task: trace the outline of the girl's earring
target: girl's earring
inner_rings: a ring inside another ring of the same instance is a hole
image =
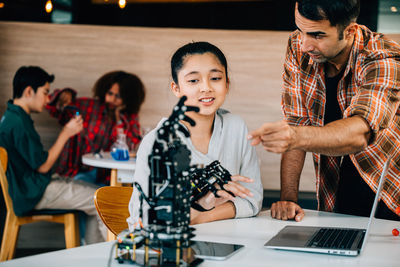
[[[180,91],[179,87],[176,83],[172,83],[171,88],[173,93],[178,96],[178,95]]]

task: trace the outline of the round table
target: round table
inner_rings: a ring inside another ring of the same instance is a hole
[[[82,156],[82,163],[86,165],[96,167],[103,168],[107,168],[111,169],[110,186],[120,186],[124,183],[133,183],[133,177],[136,165],[136,158],[132,157],[127,161],[120,161],[114,160],[109,152],[102,152],[96,155],[92,153],[89,153]],[[110,231],[108,230],[107,241],[114,240],[116,239],[115,235]]]
[[[127,161],[119,161],[115,160],[111,157],[110,152],[101,152],[101,154],[97,154],[89,153],[82,156],[82,163],[86,165],[95,167],[111,169],[110,186],[120,185],[122,183],[133,183],[133,176],[136,165],[136,158],[132,157]]]

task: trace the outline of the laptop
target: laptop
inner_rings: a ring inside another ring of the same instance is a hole
[[[372,220],[373,220],[379,199],[380,193],[383,187],[390,162],[390,157],[385,164],[382,172],[369,219],[368,224],[366,229],[345,228],[325,227],[301,226],[286,226],[276,235],[263,246],[274,249],[296,251],[320,253],[350,256],[357,256],[361,254],[367,240]]]

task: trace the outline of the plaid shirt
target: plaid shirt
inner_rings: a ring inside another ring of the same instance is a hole
[[[139,143],[141,139],[140,132],[140,127],[137,114],[127,114],[121,113],[121,119],[122,123],[118,124],[107,115],[107,106],[96,99],[88,98],[76,98],[69,106],[60,111],[51,103],[46,107],[51,116],[55,117],[63,125],[68,122],[75,114],[78,110],[83,119],[83,131],[70,139],[63,148],[58,163],[55,168],[55,172],[63,176],[73,177],[79,172],[85,172],[94,168],[82,164],[81,159],[84,154],[88,153],[99,152],[100,150],[109,151],[117,136],[117,128],[123,127],[127,136],[127,143],[130,148],[135,144]]]
[[[357,153],[349,155],[351,159],[361,176],[375,193],[379,180],[385,162],[390,154],[392,160],[382,194],[382,199],[393,212],[400,204],[400,115],[398,94],[400,89],[400,45],[393,41],[387,39],[381,34],[373,33],[363,25],[358,25],[353,45],[344,74],[338,85],[338,102],[344,118],[357,115],[363,118],[368,122],[372,132],[372,137],[367,148]],[[325,105],[326,101],[324,65],[313,61],[306,53],[302,53],[300,46],[301,39],[299,31],[295,31],[290,36],[285,60],[283,77],[284,81],[284,90],[282,96],[282,108],[286,121],[291,125],[299,125],[324,126]],[[316,174],[316,184],[319,210],[333,211],[335,207],[336,193],[339,177],[339,170],[342,157],[332,157],[313,153],[313,157]]]

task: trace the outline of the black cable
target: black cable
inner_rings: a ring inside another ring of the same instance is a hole
[[[148,204],[150,207],[154,207],[155,203],[154,203],[148,199],[144,192],[143,191],[139,183],[135,182],[134,185],[139,191],[141,195]]]

